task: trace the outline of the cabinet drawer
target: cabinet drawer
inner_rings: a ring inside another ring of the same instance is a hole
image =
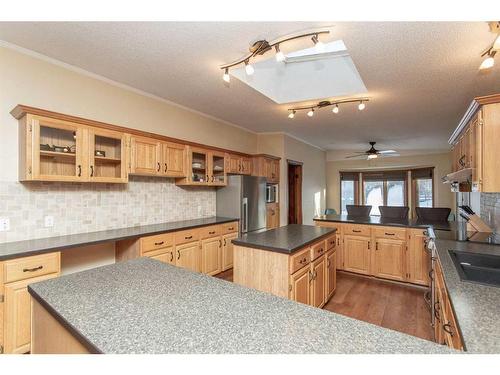
[[[53,273],[60,273],[60,252],[52,253],[28,257],[21,258],[5,261],[3,266],[4,268],[4,283],[7,283],[36,277]]]
[[[311,246],[311,260],[314,260],[325,253],[327,248],[327,244],[326,240],[323,240]]]
[[[143,253],[162,248],[166,247],[173,246],[173,240],[174,236],[173,233],[167,233],[163,234],[157,235],[141,238],[141,253]]]
[[[209,238],[220,236],[221,232],[221,227],[218,225],[214,225],[212,226],[211,226],[199,228],[199,233],[200,239],[204,239]]]
[[[337,236],[336,235],[332,235],[326,239],[326,245],[327,251],[333,249],[336,245],[336,240]]]
[[[305,248],[307,249],[302,250],[295,254],[290,257],[290,274],[294,273],[298,270],[310,263],[311,259],[311,253],[310,248]]]
[[[233,222],[229,223],[226,223],[221,225],[221,234],[226,234],[231,233],[238,232],[238,222]]]
[[[398,239],[402,240],[406,240],[406,229],[402,228],[388,227],[377,227],[373,229],[375,232],[375,237],[378,238]]]
[[[197,229],[191,229],[193,230],[188,230],[180,231],[175,233],[175,244],[177,245],[191,242],[200,240],[199,239],[199,230]]]
[[[344,234],[352,234],[360,236],[369,236],[371,235],[371,231],[369,226],[363,225],[349,224],[345,224],[343,230],[344,228]]]

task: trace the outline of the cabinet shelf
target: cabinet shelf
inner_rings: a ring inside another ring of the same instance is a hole
[[[51,151],[42,151],[41,149],[40,154],[42,156],[44,156],[56,158],[63,158],[74,159],[76,158],[76,154],[74,153],[70,153]]]
[[[119,158],[104,157],[100,156],[95,156],[94,159],[96,162],[109,163],[120,163],[122,160]]]

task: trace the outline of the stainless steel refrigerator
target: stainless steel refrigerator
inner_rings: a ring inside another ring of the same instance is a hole
[[[216,210],[217,216],[240,218],[240,233],[248,233],[266,228],[266,179],[262,177],[233,175],[228,177],[228,182],[227,186],[218,189],[216,199]]]

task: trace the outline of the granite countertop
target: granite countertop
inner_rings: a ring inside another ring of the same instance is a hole
[[[146,258],[131,260],[32,284],[28,287],[30,294],[43,305],[91,351],[101,353],[452,353],[455,351],[431,342],[323,310],[298,303],[202,274],[189,271]]]
[[[328,235],[332,234],[337,230],[334,228],[327,228],[309,225],[293,224],[265,231],[249,233],[231,241],[236,245],[260,249],[288,254],[290,254]]]
[[[435,229],[446,230],[450,230],[454,224],[453,222],[443,221],[434,222],[430,221],[425,221],[414,219],[386,218],[382,218],[381,216],[376,216],[372,215],[364,217],[357,217],[346,215],[322,215],[314,218],[315,221],[340,222],[344,223],[361,224],[374,225],[393,226],[415,228],[420,228],[424,229],[430,226],[434,227]]]
[[[457,320],[467,352],[476,353],[500,353],[500,327],[498,323],[500,302],[500,287],[488,286],[461,280],[448,251],[453,250],[463,251],[500,256],[500,247],[496,245],[491,245],[440,239],[437,231],[435,240],[438,257],[442,266],[446,286]]]
[[[21,241],[2,243],[0,245],[0,261],[12,258],[26,256],[78,247],[112,241],[122,240],[131,238],[164,233],[229,222],[236,221],[239,219],[223,217],[210,217],[199,219],[189,220],[132,227],[77,234]]]

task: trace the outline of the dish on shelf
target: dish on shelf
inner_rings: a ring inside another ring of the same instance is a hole
[[[202,163],[197,162],[193,162],[192,165],[193,168],[201,169],[203,167]]]
[[[214,166],[213,170],[216,171],[223,171],[223,167],[219,166]]]

